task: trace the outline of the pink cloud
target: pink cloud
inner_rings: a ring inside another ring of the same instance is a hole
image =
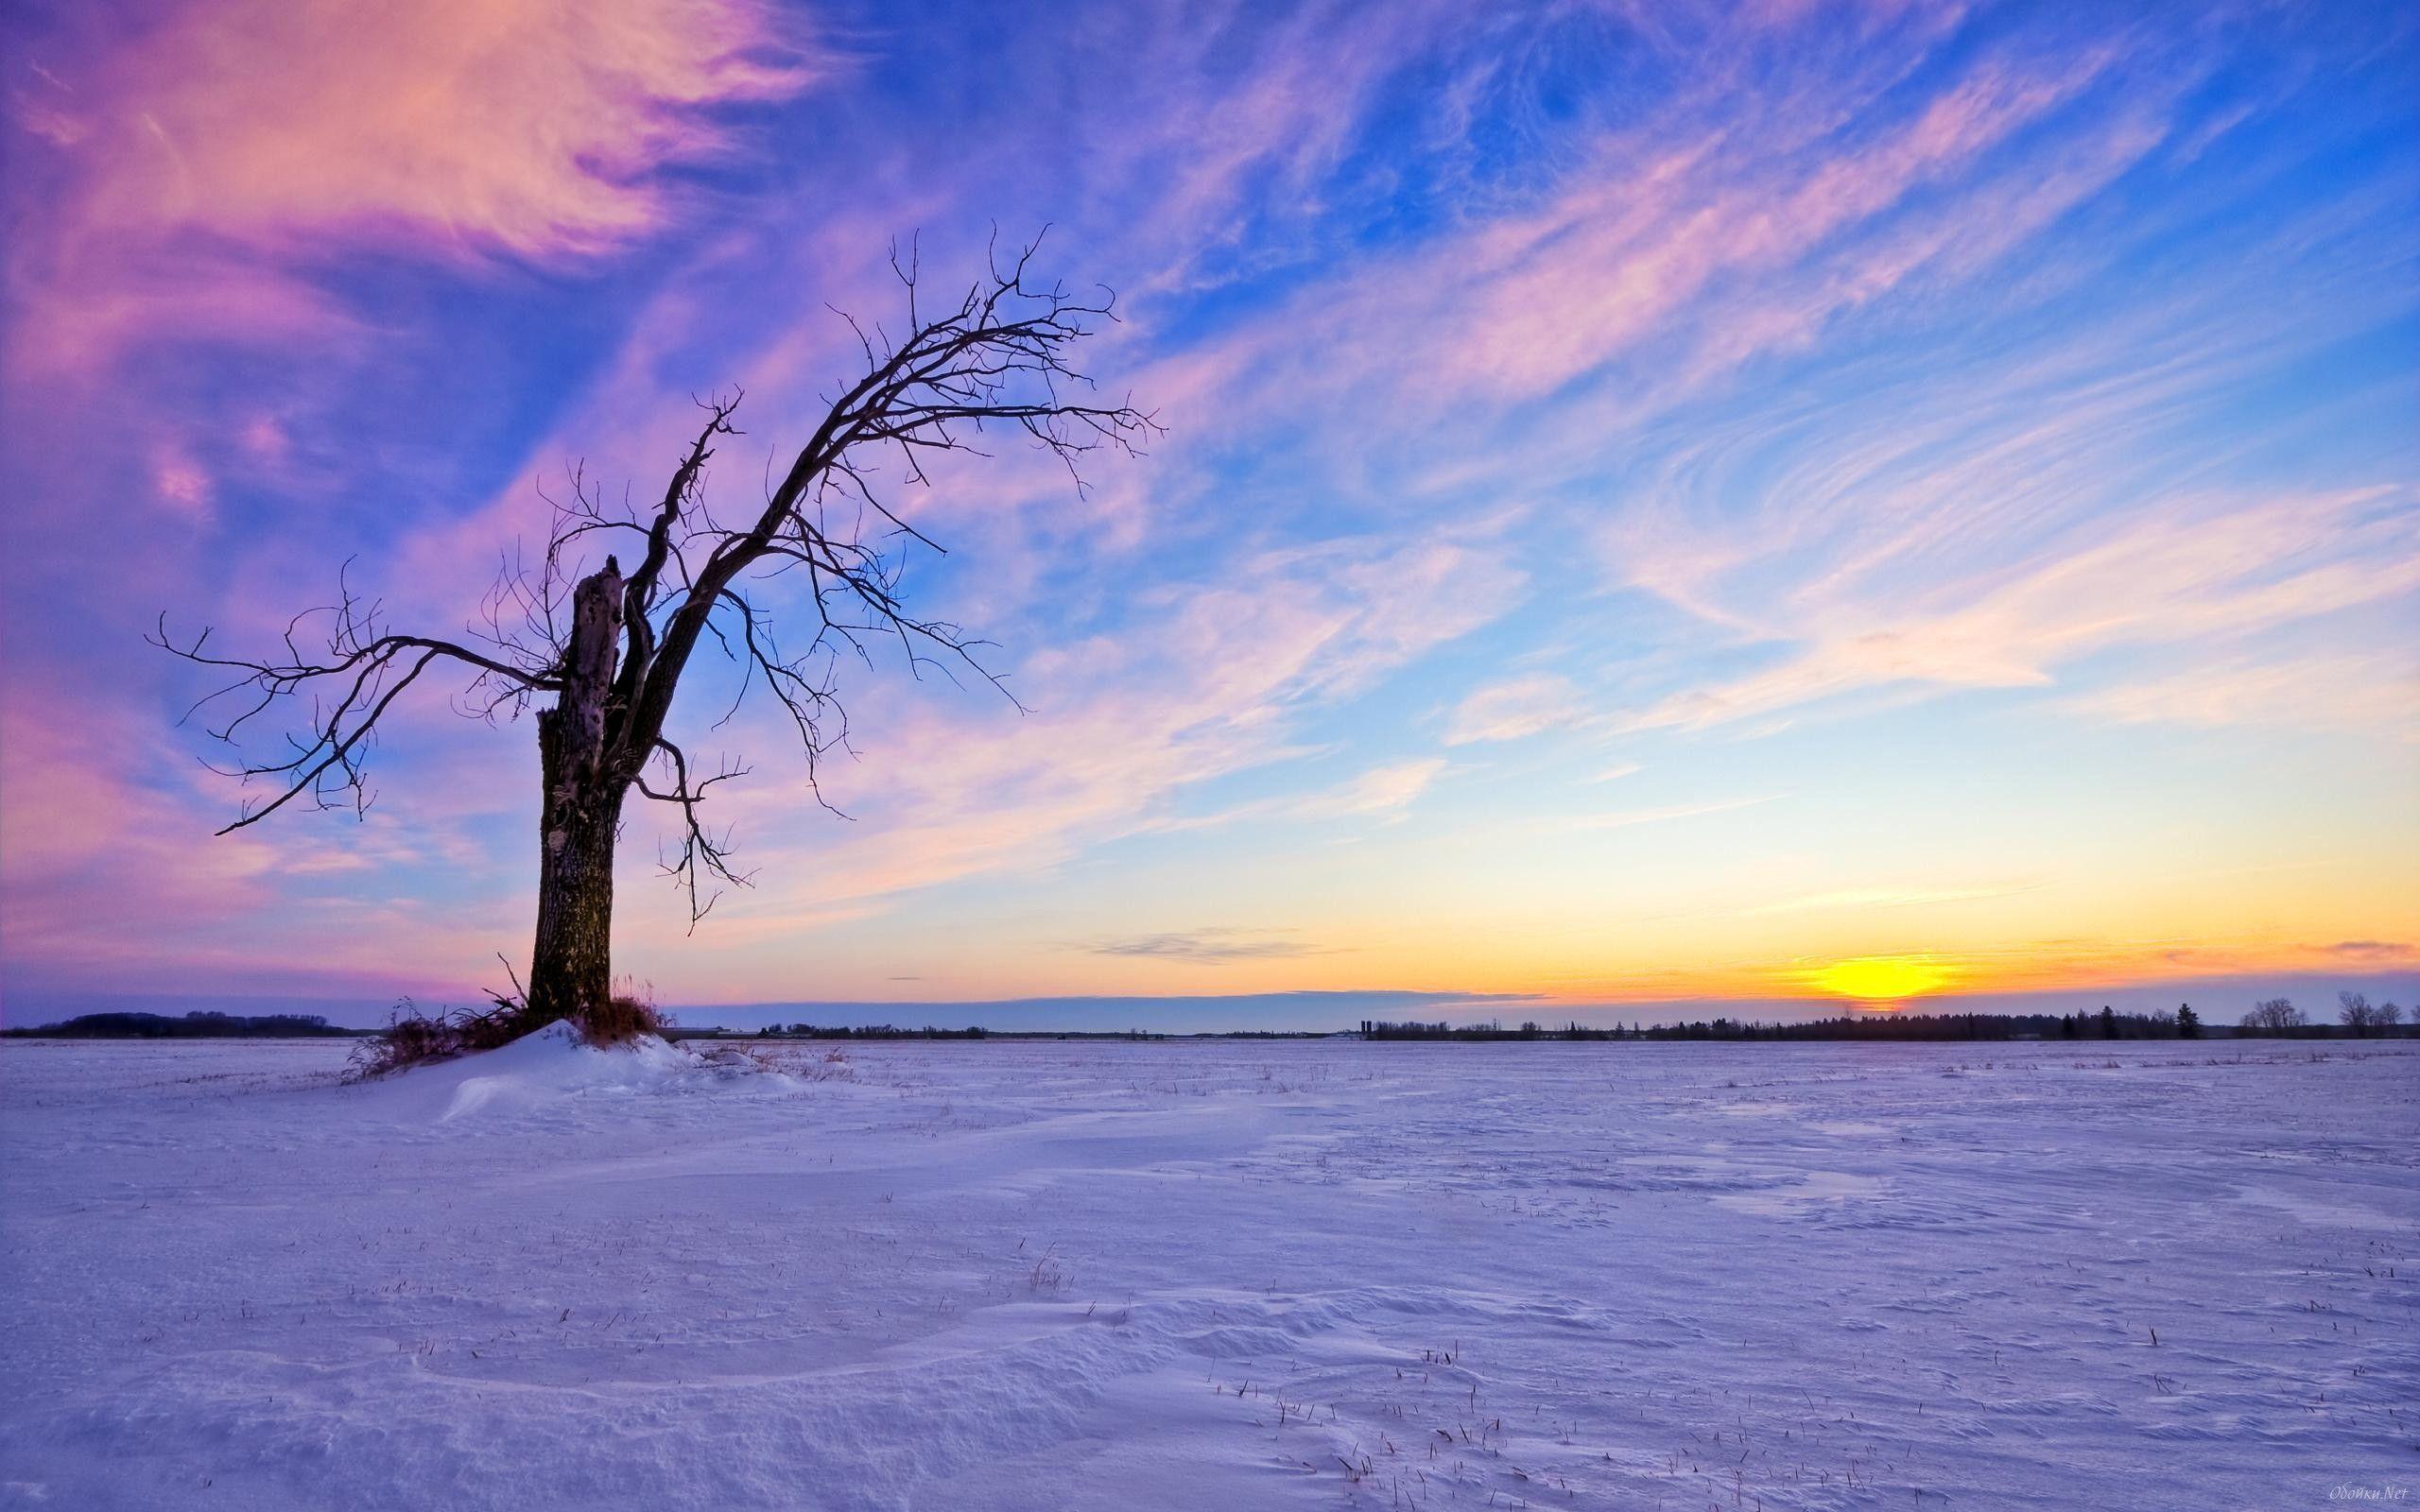
[[[786,39],[770,10],[747,0],[594,4],[569,9],[525,0],[456,0],[392,8],[256,0],[183,9],[114,61],[95,115],[109,143],[95,147],[82,230],[102,234],[194,230],[261,244],[299,235],[405,233],[426,243],[539,255],[593,250],[654,227],[664,213],[664,194],[647,176],[658,164],[715,148],[719,133],[693,112],[701,105],[790,94],[812,77],[795,50],[781,63],[762,60]]]
[[[135,339],[184,334],[256,341],[341,324],[333,309],[274,264],[229,254],[231,247],[292,259],[364,243],[450,258],[497,253],[550,259],[600,251],[660,227],[671,204],[657,167],[717,151],[726,141],[705,108],[794,94],[817,74],[797,24],[755,0],[607,1],[568,9],[532,0],[457,0],[369,9],[320,0],[242,0],[171,9],[53,91],[20,94],[13,119],[55,156],[40,164],[49,205],[40,244],[18,249],[10,274],[29,313],[15,356],[19,367],[90,368]]]
[[[167,510],[191,522],[206,522],[211,516],[216,488],[209,472],[181,447],[164,443],[154,448],[150,472],[155,497]]]
[[[1444,737],[1448,745],[1516,740],[1567,725],[1580,718],[1582,709],[1577,690],[1567,679],[1548,672],[1517,677],[1476,689],[1456,706]]]
[[[1280,819],[1314,821],[1354,819],[1398,823],[1449,765],[1443,758],[1416,758],[1376,765],[1343,782],[1327,789],[1256,800],[1192,818],[1165,820],[1150,827],[1160,831],[1201,831],[1237,823]]]
[[[2265,725],[2289,729],[2321,728],[2391,734],[2405,741],[2420,741],[2420,668],[2408,654],[2379,652],[2259,659],[2227,657],[2119,682],[2066,699],[2064,707],[2079,714],[2123,723],[2169,723],[2204,727]]]

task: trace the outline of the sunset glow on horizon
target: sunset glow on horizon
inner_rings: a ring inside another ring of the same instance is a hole
[[[1906,1001],[1940,990],[1953,980],[1953,973],[1927,956],[1858,958],[1838,962],[1816,972],[1814,980],[1824,990],[1876,1006],[1897,1006]]]
[[[897,322],[894,246],[942,289],[1047,227],[1035,266],[1119,301],[1080,365],[1167,427],[1140,459],[1087,455],[1082,480],[1004,435],[898,489],[911,524],[949,549],[909,567],[918,610],[970,628],[1012,696],[883,659],[840,666],[850,739],[819,765],[820,805],[786,724],[716,655],[676,716],[690,746],[750,769],[714,800],[747,873],[697,929],[655,866],[675,816],[632,803],[618,872],[617,962],[671,1005],[1395,995],[1426,1017],[1802,1013],[2105,1001],[2235,1017],[2259,996],[2411,995],[2420,952],[2420,22],[2398,7],[1677,4],[1669,7],[1053,8],[597,0],[576,26],[532,0],[365,9],[270,0],[26,8],[7,21],[9,225],[0,446],[11,495],[0,576],[0,997],[10,1023],[117,995],[471,1002],[527,954],[539,843],[531,721],[464,719],[438,685],[379,735],[367,816],[298,814],[216,839],[242,799],[186,712],[204,681],[142,642],[157,622],[256,647],[346,582],[406,624],[475,628],[500,554],[539,548],[572,470],[608,497],[661,495],[703,395],[747,392],[708,495],[735,517],[863,361],[848,313]]]

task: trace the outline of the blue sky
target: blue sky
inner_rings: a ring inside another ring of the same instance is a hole
[[[425,706],[381,745],[377,807],[208,838],[238,799],[172,721],[199,688],[139,639],[157,614],[257,641],[351,571],[403,617],[453,628],[575,462],[610,488],[660,489],[700,392],[748,391],[714,488],[743,498],[850,369],[855,347],[830,307],[896,319],[890,248],[912,245],[936,286],[972,277],[995,233],[1121,305],[1084,363],[1168,426],[1145,460],[1095,466],[1080,494],[1050,460],[1011,451],[938,474],[912,517],[951,550],[911,567],[920,602],[985,632],[1021,701],[869,667],[847,684],[856,757],[825,771],[840,820],[809,802],[773,716],[752,708],[710,738],[757,769],[726,811],[756,878],[692,934],[636,815],[621,890],[620,959],[669,1003],[1399,991],[1498,995],[1629,1019],[1655,1005],[1839,1001],[1822,973],[1869,956],[1924,962],[1947,996],[2248,997],[2280,984],[2411,991],[2420,810],[2420,511],[2415,507],[2420,43],[2395,6],[1743,5],[920,8],[443,4],[378,15],[260,2],[32,9],[10,23],[5,467],[10,485],[0,716],[0,977],[14,1006],[108,993],[465,997],[526,951],[534,871],[534,734]],[[680,719],[700,738],[721,708],[701,680]]]

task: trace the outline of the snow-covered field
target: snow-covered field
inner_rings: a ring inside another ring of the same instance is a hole
[[[539,1043],[367,1087],[336,1086],[341,1043],[11,1043],[0,1047],[0,1505],[71,1508],[650,1508],[1869,1507],[2285,1508],[2420,1492],[2420,1046],[2246,1043],[1833,1046],[965,1043],[785,1047],[786,1076]]]

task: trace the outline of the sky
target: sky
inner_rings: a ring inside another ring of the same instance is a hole
[[[1015,1001],[1150,1028],[1425,1016],[1641,1020],[1897,1006],[2196,1005],[2222,1022],[2278,990],[2325,1014],[2340,988],[2411,1001],[2420,943],[2420,17],[2399,4],[1582,3],[989,7],[700,0],[164,3],[13,6],[5,32],[5,312],[0,312],[0,1011],[18,1023],[96,1003],[472,1001],[527,954],[536,871],[534,725],[463,718],[442,688],[382,731],[368,815],[295,815],[215,839],[243,798],[184,711],[208,684],[143,640],[157,625],[260,647],[347,576],[401,624],[458,633],[507,550],[539,544],[570,470],[614,492],[661,490],[705,394],[746,391],[710,494],[751,504],[861,358],[840,312],[897,322],[892,249],[913,247],[929,287],[974,279],[994,237],[1118,304],[1080,364],[1167,427],[1142,459],[1091,458],[1083,478],[1011,447],[902,489],[907,517],[948,549],[909,562],[915,604],[980,632],[1015,699],[875,662],[844,682],[852,742],[813,801],[776,708],[723,715],[721,671],[698,674],[673,727],[753,769],[717,799],[752,878],[697,925],[658,868],[661,815],[631,814],[618,885],[617,968],[673,1005],[844,1003],[905,1022]]]

